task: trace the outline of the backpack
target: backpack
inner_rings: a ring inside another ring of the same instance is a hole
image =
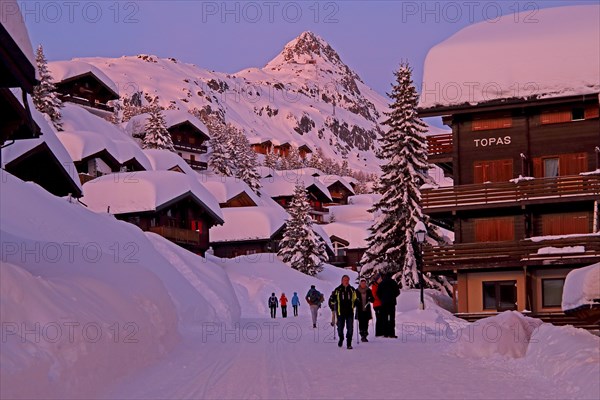
[[[276,297],[271,296],[268,301],[269,308],[270,307],[275,307],[277,303],[277,301]]]
[[[313,304],[320,304],[322,300],[322,295],[319,291],[315,290],[313,290],[310,295],[309,298],[310,302]]]

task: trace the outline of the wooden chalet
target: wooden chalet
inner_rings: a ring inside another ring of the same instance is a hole
[[[226,208],[222,210],[225,222],[222,226],[216,227],[212,231],[211,246],[216,256],[226,258],[232,258],[238,256],[265,253],[277,253],[286,225],[286,219],[290,216],[279,207],[275,205],[275,207],[257,206]]]
[[[167,128],[171,136],[176,151],[194,170],[207,170],[207,162],[200,159],[202,155],[207,153],[207,143],[210,138],[208,132],[208,128],[195,117],[186,112],[173,110],[164,111]]]
[[[55,80],[56,89],[60,99],[65,102],[68,102],[88,107],[88,110],[102,117],[110,115],[114,110],[108,103],[113,100],[119,100],[119,95],[117,89],[113,82],[103,73],[98,69],[92,65],[82,61],[61,61],[49,63],[49,69]]]
[[[27,94],[32,94],[33,88],[37,83],[35,72],[33,52],[17,2],[12,1],[2,5],[0,23],[0,145],[9,140],[36,138],[41,134],[39,128],[32,119],[28,102],[26,98]],[[14,95],[9,88],[20,88]],[[20,96],[22,99],[21,103],[16,96]]]
[[[318,178],[327,188],[329,192],[332,202],[326,205],[344,205],[348,204],[348,198],[355,195],[353,187],[344,179],[340,177],[336,176],[328,175],[330,176],[322,176]]]
[[[456,277],[457,311],[461,313],[495,312],[505,310],[528,310],[538,313],[560,312],[562,291],[566,274],[573,269],[600,261],[600,240],[598,220],[600,193],[600,142],[599,95],[591,94],[563,97],[495,100],[472,105],[441,106],[419,110],[421,117],[442,116],[444,124],[452,128],[452,134],[428,136],[429,159],[454,179],[454,187],[422,190],[422,203],[425,213],[442,225],[454,227],[455,245],[424,248],[424,271]]]
[[[83,202],[96,212],[109,212],[119,219],[133,224],[145,231],[153,232],[197,254],[203,255],[209,247],[209,228],[223,223],[223,217],[214,197],[198,183],[195,178],[175,171],[142,171],[129,178],[135,181],[127,182],[128,174],[105,175],[83,185],[84,193]]]

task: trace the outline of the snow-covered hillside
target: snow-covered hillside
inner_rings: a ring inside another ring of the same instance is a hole
[[[163,59],[150,55],[126,56],[114,59],[100,58],[76,59],[93,65],[114,82],[121,96],[129,96],[139,91],[152,96],[158,95],[162,106],[186,111],[196,109],[203,113],[215,114],[243,129],[248,137],[258,137],[265,140],[275,139],[281,143],[289,142],[298,146],[306,144],[313,150],[322,146],[325,155],[337,159],[347,156],[351,168],[377,172],[377,164],[374,154],[376,135],[382,129],[380,123],[387,105],[387,100],[364,84],[358,75],[345,65],[333,48],[321,38],[309,32],[305,32],[286,45],[283,51],[262,68],[247,69],[234,74],[228,74],[205,70],[195,65],[187,64],[183,60]],[[50,70],[58,73],[64,69],[64,62],[49,64]]]

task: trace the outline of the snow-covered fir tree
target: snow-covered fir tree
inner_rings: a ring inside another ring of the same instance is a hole
[[[340,175],[343,176],[351,176],[352,172],[352,171],[349,167],[349,165],[347,159],[344,159],[340,167]]]
[[[288,211],[291,217],[287,222],[285,230],[278,254],[287,263],[293,268],[308,275],[314,276],[323,269],[323,263],[327,261],[326,246],[322,238],[315,234],[312,228],[313,221],[309,214],[310,206],[308,200],[308,195],[306,190],[302,184],[297,184],[294,192],[294,196]]]
[[[275,152],[271,149],[270,148],[264,158],[264,166],[268,168],[273,170],[277,169],[278,163],[278,155],[274,153]]]
[[[211,138],[209,142],[210,148],[211,149],[208,161],[209,168],[216,173],[222,176],[234,176],[235,169],[231,157],[231,138],[228,133],[227,125],[223,123],[216,117],[205,118],[205,122],[210,133]]]
[[[297,147],[292,145],[286,157],[285,156],[286,164],[287,169],[298,169],[303,167],[304,165],[303,161],[300,155],[300,153]]]
[[[231,145],[229,146],[230,156],[235,165],[235,176],[245,182],[252,190],[258,194],[261,187],[260,180],[260,175],[258,171],[258,160],[257,155],[252,149],[249,141],[244,133],[232,125],[228,125],[228,132],[230,133],[231,141]]]
[[[39,45],[36,51],[36,64],[40,80],[39,85],[35,86],[34,89],[32,99],[35,108],[42,113],[47,114],[54,126],[58,131],[62,131],[61,110],[60,110],[63,106],[62,101],[58,98],[53,80],[53,78],[48,69],[46,56],[45,57],[42,45]]]
[[[175,151],[170,133],[168,132],[165,119],[161,108],[158,103],[158,99],[157,97],[149,110],[149,115],[144,127],[145,134],[143,140],[142,147],[145,149],[162,149],[171,151]]]
[[[323,169],[323,161],[325,157],[325,156],[321,147],[319,147],[311,156],[309,161],[308,162],[308,167],[314,168],[322,171]]]
[[[428,179],[426,173],[429,167],[427,160],[427,147],[425,138],[426,126],[418,117],[416,110],[418,96],[411,77],[412,71],[408,63],[402,63],[395,74],[396,83],[392,86],[390,112],[386,113],[387,119],[383,124],[389,128],[378,137],[380,148],[376,156],[383,161],[381,168],[382,174],[375,186],[376,191],[383,196],[372,208],[371,212],[382,212],[371,227],[368,242],[368,248],[360,262],[364,265],[360,274],[370,276],[376,269],[394,273],[394,277],[405,288],[417,287],[419,280],[417,265],[418,250],[414,234],[414,227],[418,221],[423,221],[427,226],[428,220],[422,213],[420,187]],[[428,284],[436,286],[429,278],[425,277]]]

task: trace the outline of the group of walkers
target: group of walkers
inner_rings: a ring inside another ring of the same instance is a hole
[[[353,320],[358,320],[358,332],[362,342],[367,342],[369,322],[372,318],[371,305],[375,312],[375,337],[398,338],[395,334],[395,317],[396,299],[400,293],[398,284],[392,279],[391,274],[382,275],[378,274],[374,277],[374,281],[369,289],[366,279],[361,279],[358,288],[353,288],[349,283],[350,279],[348,275],[343,275],[341,284],[332,293],[328,302],[329,306],[332,311],[332,326],[337,324],[338,346],[342,348],[344,339],[344,328],[346,332],[346,345],[348,349],[352,349],[352,340],[354,331]]]
[[[348,275],[344,275],[341,280],[341,284],[331,294],[327,302],[332,313],[331,326],[337,325],[337,331],[339,339],[338,346],[343,347],[345,329],[346,347],[352,350],[352,341],[354,330],[354,319],[358,320],[358,332],[362,342],[367,342],[369,322],[372,318],[372,307],[375,313],[375,337],[396,338],[395,329],[395,313],[397,298],[400,292],[398,284],[392,278],[392,274],[375,274],[373,283],[368,287],[366,279],[361,279],[358,288],[350,286],[350,279]],[[317,321],[318,311],[324,301],[324,297],[313,284],[305,297],[311,313],[313,328],[317,328]],[[284,292],[278,300],[273,292],[268,302],[271,313],[271,318],[276,318],[276,308],[281,304],[283,318],[287,318],[287,298]],[[298,308],[300,301],[295,291],[291,301],[294,312],[294,316],[298,316]]]
[[[276,311],[279,306],[281,306],[281,310],[282,318],[287,318],[287,306],[288,300],[285,294],[283,292],[278,300],[274,292],[268,299],[268,304],[270,311],[271,318],[276,318]],[[293,313],[296,318],[298,315],[298,307],[300,303],[298,296],[296,292],[294,292],[291,302],[293,309]]]

